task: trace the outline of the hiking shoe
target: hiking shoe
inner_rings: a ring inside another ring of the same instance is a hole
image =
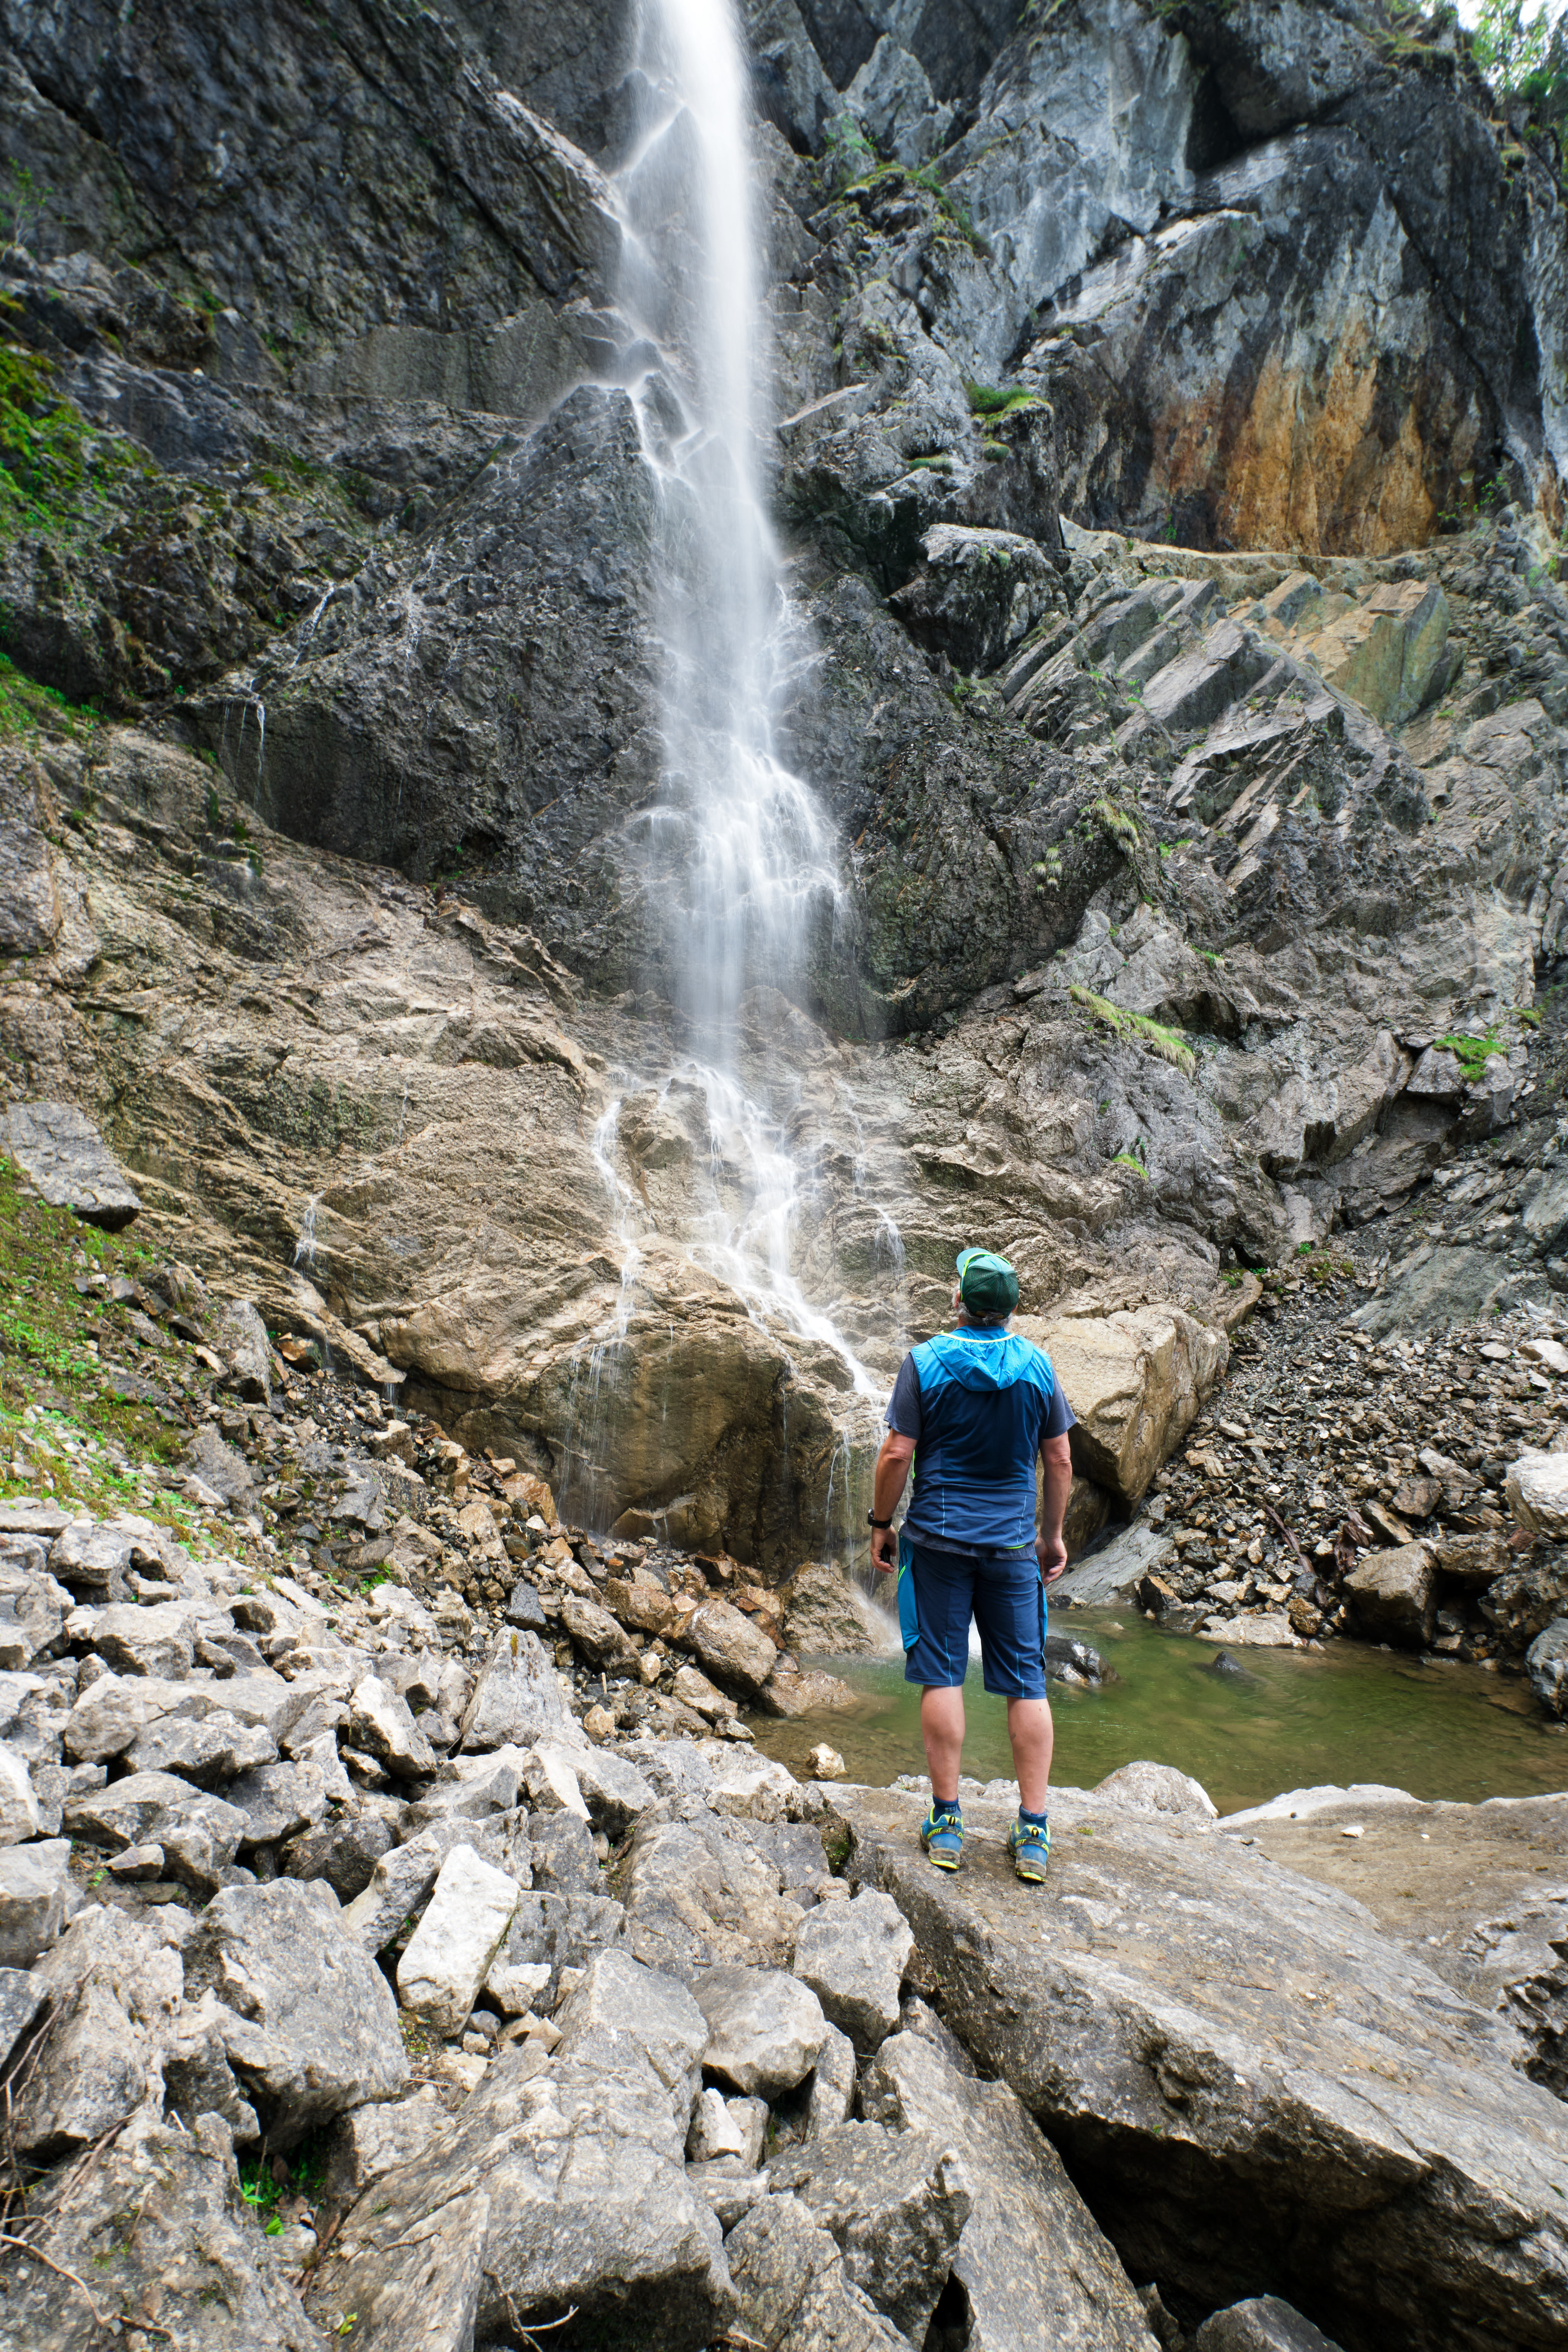
[[[921,1843],[933,1866],[947,1872],[955,1872],[960,1866],[963,1832],[961,1818],[950,1812],[938,1811],[933,1805],[929,1811],[920,1829]]]
[[[1017,1878],[1026,1883],[1038,1884],[1046,1878],[1050,1849],[1049,1823],[1026,1823],[1021,1818],[1014,1822],[1009,1834],[1008,1844]]]

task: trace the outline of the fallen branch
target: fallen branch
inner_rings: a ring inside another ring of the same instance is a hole
[[[56,2262],[30,2242],[6,2233],[0,2233],[0,2244],[7,2245],[27,2253],[41,2264],[77,2288],[83,2295],[97,2327],[103,2328],[109,2324],[97,2307],[88,2285],[78,2274]]]
[[[1274,1508],[1266,1502],[1262,1505],[1266,1514],[1275,1524],[1290,1546],[1304,1570],[1312,1572],[1295,1536]]]

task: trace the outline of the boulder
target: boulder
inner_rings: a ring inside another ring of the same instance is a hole
[[[0,1849],[0,1969],[26,1969],[58,1939],[86,1897],[69,1874],[70,1843],[66,1837]]]
[[[792,1960],[793,1972],[816,1995],[830,2024],[849,2035],[859,2052],[873,2052],[898,2022],[901,1980],[914,1945],[909,1926],[889,1898],[874,1889],[861,1887],[851,1901],[827,1903],[806,1911],[796,1932]]]
[[[368,2104],[347,2112],[333,2125],[327,2138],[322,2201],[343,2210],[386,2172],[416,2158],[448,2120],[436,2085],[426,2082],[397,2100]]]
[[[348,1730],[352,1743],[384,1764],[392,1774],[405,1778],[434,1773],[438,1759],[416,1723],[406,1702],[385,1682],[373,1674],[359,1683],[353,1693]]]
[[[675,1799],[700,1798],[704,1808],[715,1814],[743,1817],[775,1823],[798,1805],[801,1790],[793,1774],[783,1763],[728,1741],[646,1738],[625,1743],[623,1752],[635,1763],[659,1797]]]
[[[524,1576],[519,1578],[511,1588],[503,1612],[509,1625],[538,1634],[546,1633],[548,1623],[537,1586],[531,1578]]]
[[[542,1738],[574,1750],[589,1745],[567,1705],[552,1664],[536,1635],[509,1628],[500,1634],[479,1675],[460,1727],[458,1747],[484,1750],[508,1744],[527,1748]]]
[[[820,1561],[804,1563],[778,1591],[786,1647],[795,1656],[865,1654],[878,1647],[851,1588],[838,1568],[833,1562]]]
[[[1343,1590],[1359,1630],[1365,1637],[1415,1649],[1428,1645],[1433,1633],[1436,1580],[1432,1554],[1426,1544],[1416,1542],[1363,1554],[1344,1580]]]
[[[476,2339],[510,2338],[574,2306],[585,2338],[694,2352],[725,2334],[735,2308],[717,2223],[687,2185],[682,2160],[705,2025],[682,1988],[616,1955],[600,1955],[556,2017],[563,2037],[552,2059],[536,2042],[497,2058],[460,2111],[412,2161],[381,2177],[351,2211],[312,2284],[311,2306],[329,2325],[392,2273],[412,2232],[423,2233],[457,2200],[481,2191],[490,2199],[476,2326]]]
[[[458,2032],[468,2015],[510,1926],[521,1892],[514,1880],[480,1860],[468,1844],[458,1844],[444,1861],[428,1906],[398,1964],[397,1984],[400,2001],[441,2037]]]
[[[700,2003],[679,1980],[643,1969],[621,1949],[607,1949],[596,1953],[556,2018],[562,2037],[554,2055],[559,2063],[589,2070],[597,2063],[611,2079],[621,2070],[628,2042],[637,2054],[637,2061],[663,2086],[679,2146],[683,2151],[700,2079],[700,2070],[712,2029]]]
[[[760,1691],[773,1672],[779,1654],[773,1642],[745,1614],[722,1600],[711,1599],[699,1605],[679,1642],[693,1650],[706,1672],[752,1695]]]
[[[748,2172],[754,2172],[761,2160],[769,2116],[767,2102],[753,2098],[725,2098],[720,2091],[711,2087],[702,2092],[697,2100],[685,2149],[689,2163],[707,2163],[731,2157]]]
[[[795,2194],[840,2246],[847,2275],[914,2344],[922,2342],[974,2201],[962,2162],[942,2139],[919,2130],[890,2131],[879,2122],[846,2122],[816,2135],[800,2152],[790,2151],[769,2165],[770,2183],[775,2192]]]
[[[374,1863],[365,1886],[342,1911],[342,1927],[370,1955],[381,1951],[401,1929],[405,1920],[422,1907],[437,1880],[445,1857],[456,1845],[472,1840],[473,1825],[458,1815],[429,1824],[407,1842],[386,1852]]]
[[[745,2336],[766,2352],[907,2352],[908,2340],[847,2276],[843,2256],[834,2240],[798,2199],[781,2194],[757,2200],[731,2229],[725,2248]]]
[[[554,1755],[572,1771],[593,1823],[614,1841],[620,1841],[655,1801],[655,1791],[636,1767],[612,1748],[572,1749],[568,1762],[565,1751],[556,1750]],[[534,1752],[543,1760],[552,1744],[541,1741]]]
[[[76,1791],[63,1807],[62,1826],[68,1835],[117,1853],[128,1847],[156,1843],[163,1850],[168,1874],[205,1895],[217,1886],[222,1873],[233,1861],[247,1822],[243,1811],[175,1775],[160,1772],[138,1772],[99,1790]]]
[[[14,1845],[37,1837],[40,1828],[39,1811],[26,1761],[13,1748],[0,1742],[0,1847]]]
[[[737,2091],[770,2100],[801,2083],[813,2067],[827,2033],[827,2021],[815,1993],[782,1970],[721,1965],[698,1976],[692,1988],[709,2029],[704,2067]]]
[[[1173,1768],[1141,1759],[1118,1769],[1096,1785],[1094,1795],[1135,1810],[1202,1821],[1217,1819],[1217,1809],[1200,1782]]]
[[[493,1959],[485,1982],[486,1994],[505,2014],[519,2015],[535,2008],[546,2012],[553,2008],[563,1969],[585,1968],[596,1953],[621,1940],[625,1914],[620,1901],[595,1893],[556,1891],[547,1888],[522,1891],[502,1944]]]
[[[177,1679],[188,1674],[194,1661],[194,1619],[191,1611],[176,1602],[153,1605],[116,1604],[103,1609],[92,1632],[93,1647],[108,1666],[119,1675]]]
[[[243,2198],[228,2131],[216,2115],[197,2116],[188,2128],[148,2112],[135,2117],[129,2127],[29,2189],[27,2234],[43,2261],[9,2261],[5,2326],[8,2342],[51,2347],[51,2352],[90,2352],[106,2339],[79,2282],[89,2279],[101,2308],[158,2315],[146,2332],[127,2325],[122,2338],[178,2345],[183,2352],[319,2352],[321,2342]]]
[[[921,1801],[889,1790],[840,1790],[834,1801],[851,1831],[850,1875],[891,1893],[915,1929],[918,1967],[978,2067],[1010,2086],[1048,2131],[1129,2273],[1210,2311],[1246,2294],[1264,2276],[1329,2335],[1358,2345],[1390,2340],[1421,2352],[1493,2352],[1500,2342],[1551,2341],[1568,2264],[1568,2221],[1559,2192],[1568,2158],[1568,2117],[1561,2102],[1517,2071],[1520,2038],[1382,1933],[1364,1905],[1279,1868],[1255,1849],[1202,1824],[1143,1814],[1058,1788],[1048,1938],[1000,1859],[1012,1808],[975,1798],[965,1801],[976,1864],[951,1882],[929,1871],[914,1840]]]
[[[830,2025],[813,2068],[806,2093],[805,2137],[809,2138],[847,2120],[853,2107],[857,2084],[857,2064],[854,2042],[836,2027]]]
[[[1041,1321],[1026,1316],[1015,1319],[1015,1328],[1049,1353],[1059,1386],[1078,1418],[1071,1438],[1074,1468],[1128,1504],[1138,1502],[1152,1478],[1188,1430],[1202,1403],[1226,1370],[1229,1349],[1225,1336],[1175,1307],[1150,1306],[1110,1315]]]
[[[1507,1472],[1506,1495],[1511,1515],[1519,1526],[1555,1543],[1568,1540],[1568,1453],[1542,1453],[1526,1449]]]
[[[698,1666],[685,1664],[677,1669],[671,1679],[671,1696],[682,1706],[710,1722],[718,1723],[733,1719],[738,1714],[737,1702],[726,1696]]]
[[[787,1718],[835,1708],[849,1707],[858,1704],[858,1694],[839,1677],[816,1669],[798,1670],[781,1656],[769,1678],[756,1696],[756,1705],[764,1712]]]
[[[246,1725],[219,1707],[205,1717],[160,1715],[139,1734],[125,1756],[132,1773],[174,1774],[209,1790],[277,1760],[278,1748],[265,1727]]]
[[[788,1966],[805,1906],[786,1891],[777,1857],[740,1828],[695,1811],[689,1820],[670,1820],[661,1807],[640,1822],[632,1839],[619,1881],[626,1906],[627,1945],[643,1962],[690,1979],[701,1969],[728,1962],[775,1968]]]
[[[302,1880],[324,1879],[342,1906],[350,1906],[365,1889],[377,1864],[397,1843],[392,1825],[380,1814],[367,1813],[321,1822],[293,1838],[281,1858],[286,1874]]]
[[[1531,1689],[1543,1709],[1556,1719],[1568,1716],[1568,1618],[1558,1618],[1535,1638],[1526,1654],[1526,1664]]]
[[[348,1797],[349,1786],[333,1746],[329,1746],[330,1764],[336,1768],[342,1785],[334,1786],[313,1758],[298,1763],[280,1761],[245,1772],[227,1784],[224,1800],[245,1816],[238,1849],[242,1854],[260,1846],[275,1846],[321,1822],[329,1802]]]
[[[1340,2347],[1288,2304],[1270,2294],[1248,2299],[1208,2315],[1193,2338],[1194,2352],[1340,2352]]]
[[[74,1604],[72,1596],[43,1566],[44,1546],[34,1538],[13,1538],[15,1545],[28,1547],[26,1557],[0,1538],[0,1671],[23,1671],[40,1658],[54,1654],[62,1645],[63,1624]]]
[[[577,1650],[595,1668],[622,1675],[636,1673],[639,1654],[637,1646],[611,1614],[595,1601],[568,1591],[561,1601],[561,1621]]]
[[[182,1457],[183,1465],[232,1508],[248,1505],[256,1491],[256,1480],[246,1456],[225,1440],[215,1427],[205,1423],[197,1430]]]
[[[289,2147],[317,2125],[367,2100],[395,2097],[405,2087],[409,2071],[391,1990],[372,1957],[348,1931],[330,1888],[282,1877],[268,1884],[223,1888],[202,1915],[185,1946],[185,1990],[192,2000],[209,1989],[246,2028],[232,2037],[228,2057],[275,2148]]]
[[[14,2099],[15,2146],[36,2161],[50,2161],[71,2149],[85,2147],[124,2122],[157,2091],[157,2053],[181,2000],[182,1973],[178,1937],[184,1921],[180,1914],[137,1921],[93,1906],[84,1912],[36,1969],[36,1979],[51,2005],[48,2031]]]
[[[1034,541],[1013,532],[942,523],[926,531],[922,543],[924,560],[910,581],[891,597],[916,639],[948,657],[962,673],[985,674],[996,669],[1046,615],[1064,604],[1063,581],[1050,555]]]
[[[952,2273],[967,2297],[972,2342],[1001,2347],[1071,2347],[1095,2352],[1150,2352],[1147,2322],[1137,2293],[1048,2141],[1005,2083],[983,2083],[923,2033],[906,2030],[886,2041],[867,2074],[862,2100],[868,2116],[957,2154],[972,2204],[952,2262]]]
[[[399,2352],[416,2344],[420,2352],[473,2352],[491,2208],[490,2197],[481,2187],[447,2200],[435,2214],[412,2220],[402,2236],[385,2251],[371,2250],[332,2271],[330,2293],[312,2280],[311,2305],[330,2336],[347,2333],[368,2352]]]
[[[71,1208],[79,1217],[109,1231],[120,1231],[140,1213],[142,1202],[126,1174],[114,1159],[98,1130],[75,1104],[42,1101],[15,1106],[0,1117],[0,1142],[47,1203]]]
[[[243,1298],[224,1303],[215,1320],[213,1338],[228,1368],[228,1382],[245,1400],[269,1406],[271,1400],[271,1349],[265,1326],[254,1301]]]

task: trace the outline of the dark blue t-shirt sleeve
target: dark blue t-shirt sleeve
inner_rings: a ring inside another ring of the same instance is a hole
[[[892,1432],[918,1442],[921,1433],[922,1417],[921,1388],[911,1352],[906,1355],[899,1372],[885,1417],[886,1425]]]
[[[1053,1388],[1041,1433],[1041,1443],[1065,1433],[1076,1424],[1076,1417],[1058,1384],[1053,1381]]]

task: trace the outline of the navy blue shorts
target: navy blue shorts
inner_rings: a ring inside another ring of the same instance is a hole
[[[984,1690],[1005,1697],[1041,1698],[1047,1694],[1044,1657],[1047,1614],[1045,1587],[1033,1552],[1016,1561],[986,1560],[919,1546],[900,1537],[898,1590],[900,1622],[906,1654],[905,1679],[927,1688],[962,1686],[969,1661],[969,1631],[972,1615],[980,1633]]]

